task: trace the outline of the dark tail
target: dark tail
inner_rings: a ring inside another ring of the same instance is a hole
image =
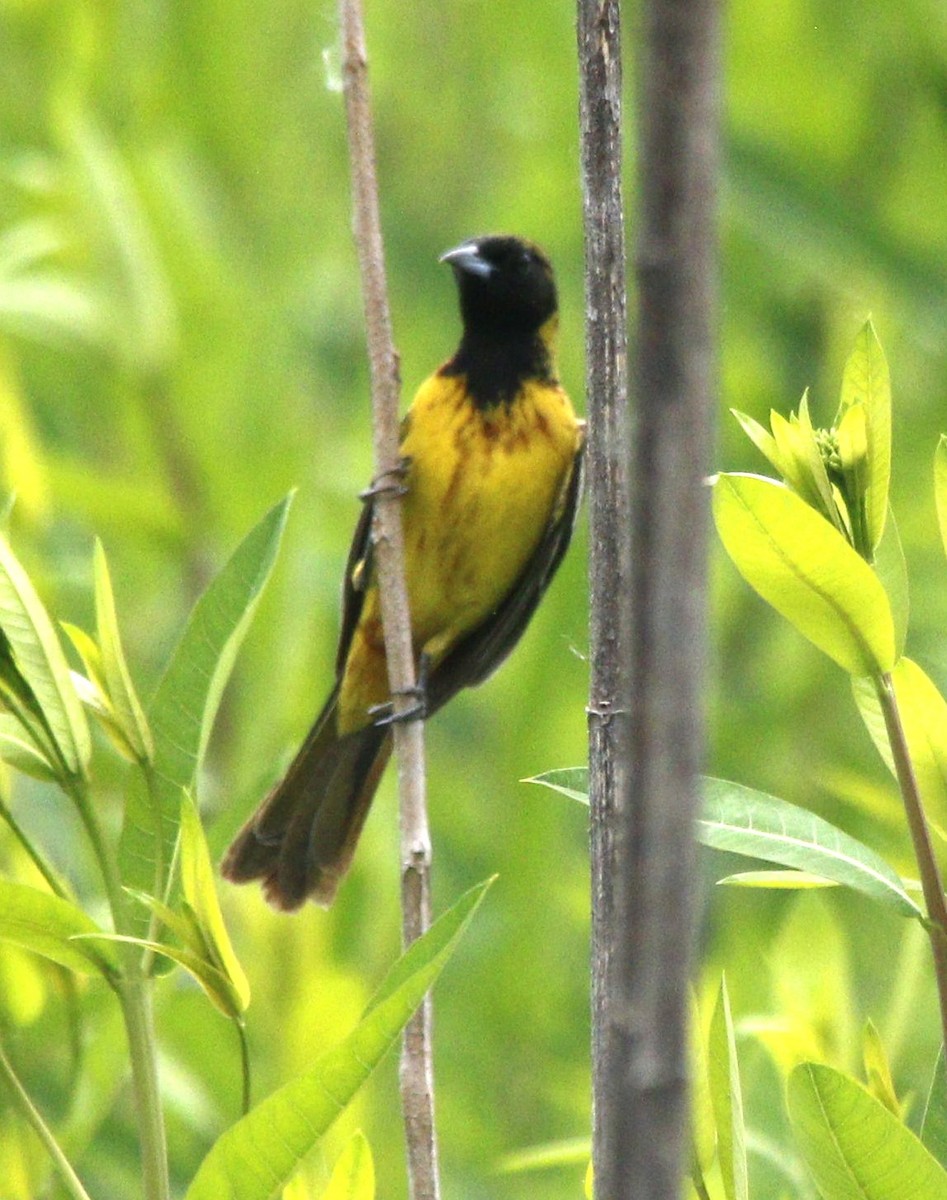
[[[336,733],[337,687],[333,692],[282,781],[276,785],[234,840],[222,863],[222,874],[236,884],[261,879],[268,902],[283,910],[295,910],[309,897],[328,907],[351,862],[360,833],[391,750],[390,731],[372,725],[341,737]]]

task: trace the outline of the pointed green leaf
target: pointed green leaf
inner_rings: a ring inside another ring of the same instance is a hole
[[[154,780],[148,795],[133,787],[127,793],[125,818],[120,845],[120,863],[124,882],[153,894],[162,894],[177,838],[181,788],[192,788],[211,730],[224,687],[264,587],[272,571],[292,496],[275,505],[249,534],[198,601],[148,710],[155,743]]]
[[[585,1162],[591,1153],[591,1138],[587,1136],[563,1139],[527,1146],[503,1155],[496,1165],[497,1172],[514,1174],[570,1165]]]
[[[735,409],[730,409],[732,414],[738,422],[745,433],[774,469],[781,477],[786,478],[787,474],[784,456],[774,436],[763,426],[753,418]]]
[[[32,777],[45,781],[54,781],[57,777],[56,771],[43,750],[33,739],[20,721],[8,713],[0,712],[0,759],[14,768]]]
[[[272,1093],[219,1138],[204,1159],[186,1194],[186,1200],[269,1200],[297,1168],[302,1159],[338,1117],[393,1044],[454,951],[461,936],[485,894],[487,883],[466,892],[409,950],[416,968],[404,979],[396,968],[391,972],[374,1005],[342,1044],[322,1056],[311,1070]]]
[[[797,629],[849,673],[858,676],[887,672],[895,661],[894,628],[889,600],[876,574],[829,522],[786,487],[764,477],[729,474],[717,476],[712,505],[718,532],[730,557],[747,582]]]
[[[945,553],[947,553],[947,434],[942,434],[935,451],[934,476],[936,509],[940,531]]]
[[[216,891],[214,871],[196,806],[188,793],[184,791],[182,799],[181,826],[181,876],[183,893],[193,912],[208,949],[211,964],[231,981],[233,991],[239,1001],[241,1013],[250,1004],[250,990],[246,976],[234,952],[223,919]]]
[[[904,916],[921,917],[920,909],[909,897],[897,875],[874,851],[815,814],[762,792],[720,779],[704,778],[703,783],[703,804],[698,825],[698,838],[705,845],[809,872],[857,890]]]
[[[691,1072],[691,1094],[690,1098],[692,1158],[695,1165],[702,1173],[710,1169],[716,1154],[716,1124],[711,1085],[708,1051],[703,1038],[699,1008],[695,994],[692,988],[689,995],[690,1004],[689,1037]]]
[[[129,673],[121,641],[110,575],[104,550],[100,541],[96,539],[93,558],[95,587],[96,627],[106,691],[117,723],[140,762],[150,761],[154,753],[154,745],[149,726]]]
[[[867,442],[866,472],[864,482],[865,508],[867,529],[872,549],[878,545],[884,529],[888,506],[891,458],[891,400],[889,370],[885,356],[870,320],[861,328],[843,372],[840,403],[835,425],[841,427],[848,411],[856,405],[863,405],[865,413],[865,434]]]
[[[780,890],[808,890],[839,886],[838,882],[809,872],[794,870],[761,870],[732,874],[717,881],[718,886],[728,886]]]
[[[815,1063],[802,1063],[790,1073],[787,1095],[789,1112],[797,1143],[823,1196],[836,1200],[943,1200],[947,1194],[947,1174],[912,1131],[905,1126],[859,1083],[833,1068]]]
[[[930,1087],[925,1105],[920,1134],[922,1142],[940,1163],[942,1167],[947,1168],[947,1062],[943,1045],[937,1057]]]
[[[182,903],[182,910],[178,911],[147,893],[131,888],[125,888],[126,892],[153,913],[163,927],[176,938],[187,949],[197,956],[207,958],[207,949],[206,942],[191,908],[186,902]]]
[[[565,768],[552,770],[521,781],[545,786],[585,805],[589,805],[588,792],[588,770],[585,766],[578,768]]]
[[[375,1178],[373,1160],[369,1144],[365,1136],[361,1131],[357,1131],[351,1138],[337,1161],[328,1186],[322,1196],[322,1200],[375,1200]]]
[[[83,933],[75,936],[74,943],[95,942],[114,944],[133,945],[164,957],[187,970],[222,1014],[232,1020],[239,1020],[242,1012],[241,1001],[229,979],[207,961],[206,956],[189,949],[150,939],[99,931],[95,933]]]
[[[894,624],[895,642],[895,658],[899,660],[904,651],[909,615],[909,589],[906,562],[895,517],[889,506],[883,534],[875,550],[874,569],[888,596]]]
[[[890,673],[901,721],[911,760],[928,816],[942,827],[947,828],[947,703],[935,685],[919,666],[909,658],[902,658]],[[871,680],[852,680],[852,686],[857,706],[872,739],[893,775],[895,771],[884,719],[876,689]]]
[[[51,621],[25,571],[13,554],[5,538],[0,537],[0,627],[8,640],[16,666],[34,695],[67,771],[75,775],[83,773],[91,755],[91,744],[87,722],[69,675],[69,669]]]
[[[719,995],[711,1021],[708,1050],[709,1079],[717,1134],[718,1159],[726,1200],[748,1200],[749,1195],[742,1093],[737,1058],[734,1032],[725,979],[722,977]]]
[[[68,900],[27,885],[0,879],[0,940],[14,943],[76,972],[108,974],[117,969],[116,959],[108,950],[73,940],[79,935],[98,934],[102,932],[92,919]]]
[[[868,1091],[877,1099],[898,1119],[902,1119],[902,1107],[897,1096],[886,1051],[878,1031],[873,1022],[869,1019],[866,1024],[863,1036],[863,1056]]]

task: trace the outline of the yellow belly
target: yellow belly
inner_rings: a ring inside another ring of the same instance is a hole
[[[415,652],[428,654],[434,667],[458,640],[482,622],[508,594],[552,521],[579,444],[581,427],[564,392],[547,384],[527,383],[514,403],[479,412],[463,392],[462,380],[435,376],[420,388],[409,415],[401,451],[410,460],[403,509],[407,579]],[[339,724],[356,728],[367,707],[388,697],[376,588],[370,587],[353,641],[342,687]]]

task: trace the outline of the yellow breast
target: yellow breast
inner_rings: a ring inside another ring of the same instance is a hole
[[[449,647],[491,613],[509,592],[550,523],[579,444],[581,426],[565,393],[559,387],[537,382],[526,383],[514,402],[481,411],[471,404],[459,379],[435,376],[421,387],[410,412],[401,452],[410,460],[404,511],[408,586],[416,648],[425,651],[435,663]]]

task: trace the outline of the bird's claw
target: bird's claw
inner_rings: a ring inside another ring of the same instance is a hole
[[[358,494],[361,501],[368,501],[378,496],[398,497],[406,495],[409,489],[405,479],[410,468],[412,460],[409,456],[402,456],[397,464],[375,476],[367,488]]]
[[[376,727],[384,727],[416,720],[425,720],[427,713],[426,687],[420,682],[412,687],[398,690],[395,695],[401,697],[413,697],[416,702],[405,710],[395,712],[393,699],[373,705],[368,710],[368,715],[374,718],[373,723]]]

